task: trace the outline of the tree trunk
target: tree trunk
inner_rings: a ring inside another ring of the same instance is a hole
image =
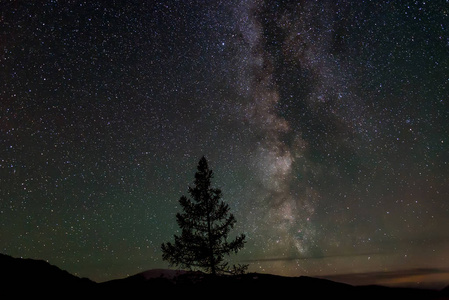
[[[211,211],[212,209],[210,204],[210,200],[208,196],[206,196],[207,206],[207,227],[208,233],[207,231],[208,236],[209,250],[209,260],[210,262],[211,274],[215,276],[216,274],[216,272],[214,260],[213,245],[211,227],[211,222],[210,217]]]

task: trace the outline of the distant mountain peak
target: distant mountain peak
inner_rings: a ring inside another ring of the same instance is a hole
[[[187,273],[188,271],[183,270],[163,269],[151,269],[137,274],[134,276],[140,276],[147,280],[157,278],[174,279],[174,278]]]

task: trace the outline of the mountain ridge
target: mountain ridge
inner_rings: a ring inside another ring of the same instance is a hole
[[[35,295],[41,293],[47,295],[56,294],[63,288],[65,294],[92,294],[117,296],[121,295],[129,297],[135,295],[136,297],[144,293],[163,293],[173,295],[216,295],[232,297],[238,295],[252,296],[257,295],[261,296],[274,293],[288,295],[292,293],[306,293],[319,298],[334,297],[340,295],[348,299],[375,299],[388,296],[410,299],[449,299],[449,286],[439,291],[404,288],[393,288],[381,286],[355,286],[326,279],[304,276],[294,277],[257,273],[248,273],[241,275],[230,275],[214,276],[203,272],[165,269],[153,269],[138,273],[124,278],[98,283],[86,278],[80,278],[42,260],[16,258],[0,253],[0,281],[4,291],[15,291],[21,294]]]

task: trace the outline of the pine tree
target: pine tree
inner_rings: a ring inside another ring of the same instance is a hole
[[[234,226],[236,222],[235,217],[229,213],[230,210],[229,205],[220,200],[221,196],[221,190],[216,188],[211,188],[211,180],[213,177],[213,171],[209,169],[206,158],[204,156],[200,159],[195,176],[194,187],[189,187],[188,192],[193,200],[189,199],[185,196],[180,197],[179,202],[184,212],[176,214],[177,223],[181,230],[181,236],[174,235],[174,244],[168,242],[161,245],[163,255],[161,257],[172,265],[176,265],[182,268],[195,269],[201,269],[214,275],[226,272],[235,273],[243,273],[246,269],[248,265],[241,265],[228,267],[228,263],[224,262],[224,256],[232,253],[236,253],[243,248],[245,241],[245,235],[241,234],[231,241],[227,241],[228,235],[230,231]]]

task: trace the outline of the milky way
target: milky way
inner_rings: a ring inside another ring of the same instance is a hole
[[[214,184],[221,189],[237,220],[236,233],[244,232],[248,239],[245,249],[232,260],[249,263],[252,271],[294,276],[303,275],[334,276],[347,273],[363,273],[432,268],[447,276],[448,260],[448,183],[449,5],[430,1],[230,1],[146,1],[124,2],[80,1],[6,2],[1,4],[0,75],[1,89],[1,187],[0,226],[1,252],[10,255],[45,259],[73,273],[100,281],[121,277],[147,269],[168,267],[161,259],[160,244],[170,240],[177,229],[175,215],[179,211],[178,199],[193,181],[196,164],[204,154],[215,174]]]

